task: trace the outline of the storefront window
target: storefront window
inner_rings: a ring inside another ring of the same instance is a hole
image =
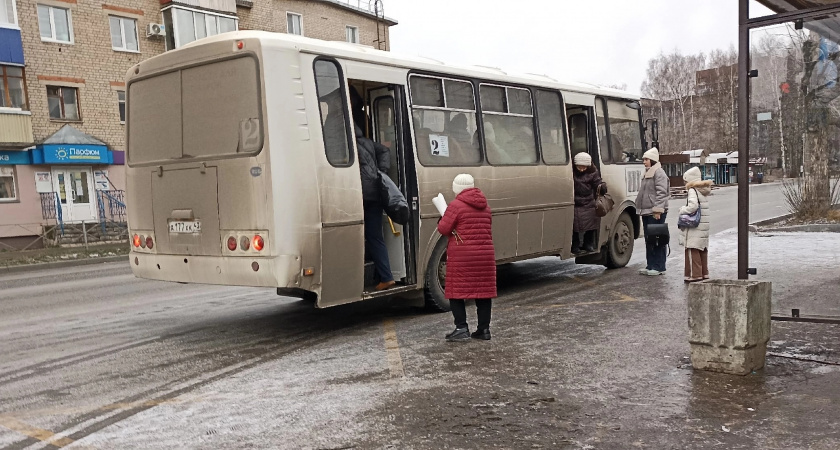
[[[15,175],[13,167],[0,167],[0,202],[17,201],[17,193],[15,183]]]

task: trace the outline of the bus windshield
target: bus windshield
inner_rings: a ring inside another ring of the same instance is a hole
[[[616,162],[641,162],[643,150],[641,147],[641,132],[639,120],[639,111],[631,108],[627,106],[627,101],[607,99],[607,110],[610,134],[610,144],[613,157]]]

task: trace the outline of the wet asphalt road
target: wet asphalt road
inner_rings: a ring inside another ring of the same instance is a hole
[[[500,267],[500,297],[494,308],[494,340],[453,345],[441,342],[452,321],[447,314],[425,314],[398,306],[364,304],[319,311],[302,301],[278,297],[270,290],[170,284],[135,279],[125,263],[0,275],[0,448],[523,448],[671,448],[796,447],[829,448],[840,444],[838,435],[840,374],[831,366],[769,359],[766,372],[751,378],[692,373],[686,361],[684,289],[678,272],[654,281],[635,274],[643,241],[639,241],[631,268],[613,271],[547,258]],[[775,350],[838,360],[837,331],[786,325],[774,328]],[[733,188],[715,191],[713,233],[735,226]],[[778,186],[754,186],[753,220],[780,214]]]

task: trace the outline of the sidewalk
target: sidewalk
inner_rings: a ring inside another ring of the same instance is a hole
[[[0,251],[0,273],[27,270],[34,270],[44,268],[50,268],[117,261],[126,259],[130,249],[129,245],[123,241],[119,243],[93,244],[89,245],[87,249],[83,246],[73,247],[56,247],[22,251]]]

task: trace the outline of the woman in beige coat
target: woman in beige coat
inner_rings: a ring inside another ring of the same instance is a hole
[[[685,248],[685,282],[701,281],[709,278],[708,263],[708,250],[710,223],[710,209],[707,197],[711,194],[712,180],[703,180],[699,168],[695,167],[684,173],[683,178],[686,183],[687,197],[686,205],[680,208],[679,214],[694,214],[699,207],[701,213],[699,226],[692,228],[682,228],[680,235],[680,242]]]

